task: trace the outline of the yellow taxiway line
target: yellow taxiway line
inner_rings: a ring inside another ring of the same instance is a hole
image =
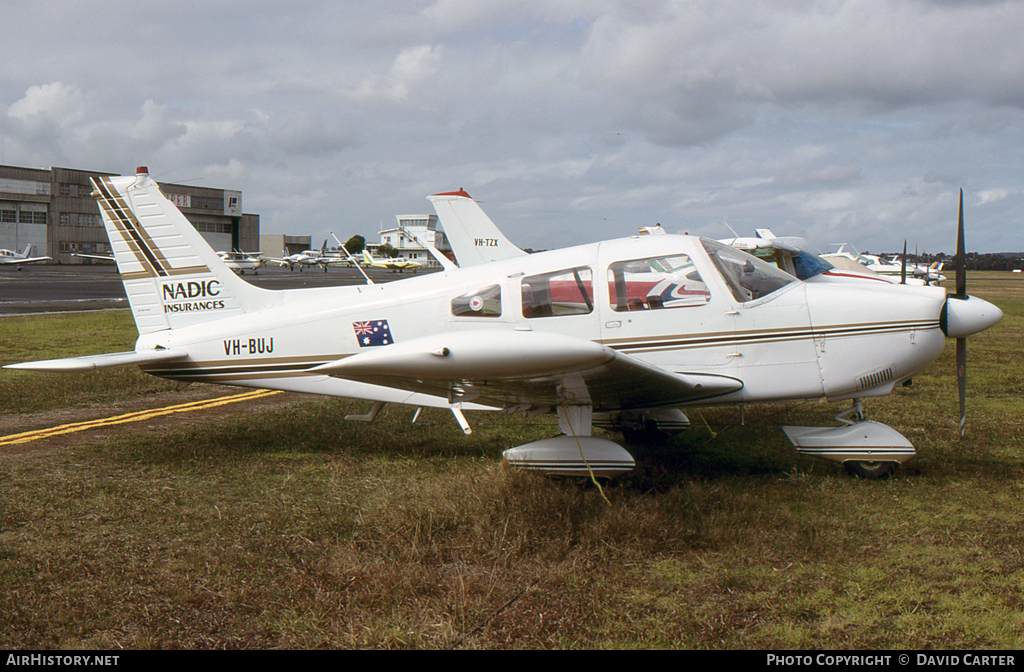
[[[253,400],[277,394],[281,391],[256,390],[250,392],[166,407],[135,412],[117,416],[69,424],[0,437],[0,447],[10,445],[25,443],[45,438],[113,425],[124,424],[172,414],[205,409],[243,401]]]

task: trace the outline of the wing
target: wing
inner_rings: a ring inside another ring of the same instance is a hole
[[[0,263],[6,264],[17,265],[32,263],[36,263],[51,260],[51,257],[47,256],[43,256],[41,257],[34,257],[10,259],[6,259],[0,260]]]
[[[101,255],[78,253],[72,253],[71,256],[83,258],[87,258],[114,262],[116,258],[112,255]]]
[[[506,409],[520,409],[562,405],[591,405],[595,411],[671,406],[724,395],[742,388],[742,381],[724,376],[671,372],[582,338],[535,331],[485,329],[436,334],[369,350],[311,369],[336,377],[444,397],[453,402],[473,402]]]

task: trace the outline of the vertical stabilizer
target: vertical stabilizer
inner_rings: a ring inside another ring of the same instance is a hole
[[[510,242],[474,200],[464,190],[435,194],[428,197],[434,207],[447,238],[460,267],[464,267],[526,255],[524,251]]]
[[[273,293],[253,286],[238,278],[224,263],[180,211],[163,194],[144,166],[133,176],[92,178],[94,197],[98,200],[111,246],[140,335],[166,329],[174,329],[238,314],[267,306]]]

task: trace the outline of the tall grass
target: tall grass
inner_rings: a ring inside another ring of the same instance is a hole
[[[96,311],[33,316],[14,316],[0,317],[0,365],[29,361],[133,350],[137,335],[130,311]],[[135,367],[122,367],[74,374],[48,374],[0,369],[0,414],[34,412],[79,404],[102,403],[131,398],[143,394],[171,389],[174,384],[144,374]]]

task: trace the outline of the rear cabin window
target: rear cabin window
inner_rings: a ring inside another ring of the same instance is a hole
[[[455,298],[451,302],[451,309],[452,315],[462,317],[500,317],[502,313],[501,304],[501,290],[500,285],[492,285],[469,292]]]
[[[710,300],[710,293],[688,255],[675,255],[616,262],[610,265],[608,271],[609,294],[613,310],[621,312],[689,307],[705,305]]]
[[[524,317],[530,318],[590,314],[593,310],[593,295],[592,272],[588,266],[522,278],[522,309]]]

